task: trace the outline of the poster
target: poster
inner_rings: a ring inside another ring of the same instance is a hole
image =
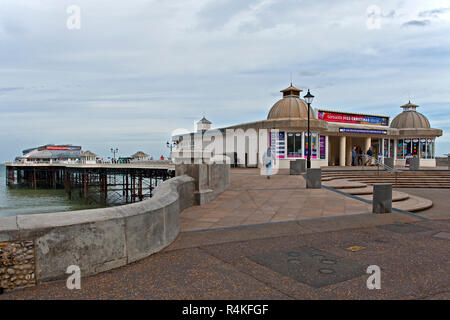
[[[389,117],[376,116],[368,115],[360,115],[348,113],[343,113],[323,111],[318,111],[318,119],[323,120],[329,122],[348,123],[355,124],[369,125],[388,126],[389,122]]]

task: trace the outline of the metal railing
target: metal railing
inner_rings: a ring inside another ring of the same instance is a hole
[[[393,185],[393,186],[397,186],[398,174],[401,170],[396,169],[385,164],[383,162],[380,158],[376,158],[368,155],[363,155],[363,167],[366,166],[367,162],[371,164],[373,163],[377,166],[378,170],[378,175],[380,175],[380,167],[382,168],[386,171],[392,174],[394,174],[395,181]]]

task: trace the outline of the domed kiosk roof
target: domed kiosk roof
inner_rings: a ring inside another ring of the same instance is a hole
[[[404,129],[408,128],[421,129],[427,129],[431,128],[430,124],[427,118],[422,114],[415,110],[420,106],[414,104],[410,102],[400,107],[404,109],[403,112],[396,116],[392,121],[390,125],[391,128]]]
[[[268,120],[279,119],[291,118],[296,119],[307,119],[308,115],[308,105],[304,100],[300,98],[300,93],[302,90],[295,87],[291,84],[288,88],[279,91],[283,93],[283,98],[275,103],[270,110],[267,118]],[[310,118],[315,119],[314,114],[311,107],[310,114]]]

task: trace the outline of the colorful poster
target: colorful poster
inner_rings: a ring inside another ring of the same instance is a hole
[[[331,112],[323,111],[318,111],[318,118],[325,121],[330,122],[347,123],[356,124],[369,125],[388,126],[389,122],[389,117],[374,116],[368,115],[361,115],[346,113]]]
[[[326,159],[326,137],[324,136],[320,136],[320,143],[319,141],[320,149],[320,159],[322,160]]]
[[[285,158],[285,132],[283,131],[272,131],[274,132],[270,132],[270,145],[272,149],[276,154],[277,158],[281,159]]]

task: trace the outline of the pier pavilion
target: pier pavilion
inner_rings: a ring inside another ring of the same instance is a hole
[[[334,166],[350,166],[352,161],[352,147],[359,146],[365,154],[371,146],[375,157],[380,157],[382,162],[386,158],[392,158],[396,166],[404,166],[409,157],[419,157],[422,167],[436,167],[435,146],[436,138],[442,135],[442,130],[432,128],[428,119],[417,111],[418,105],[409,102],[401,107],[403,111],[390,122],[390,116],[371,114],[353,113],[323,109],[310,109],[311,159],[311,167]],[[307,157],[309,139],[307,132],[308,105],[301,96],[302,90],[292,85],[281,91],[283,97],[270,108],[267,119],[218,129],[211,129],[211,122],[204,118],[197,123],[197,132],[173,136],[173,140],[177,146],[171,156],[177,161],[184,161],[199,154],[201,159],[210,159],[216,150],[224,150],[220,153],[230,157],[232,162],[239,166],[261,166],[261,158],[267,147],[271,147],[279,161],[279,168],[289,168],[289,162],[296,159],[303,159]]]

